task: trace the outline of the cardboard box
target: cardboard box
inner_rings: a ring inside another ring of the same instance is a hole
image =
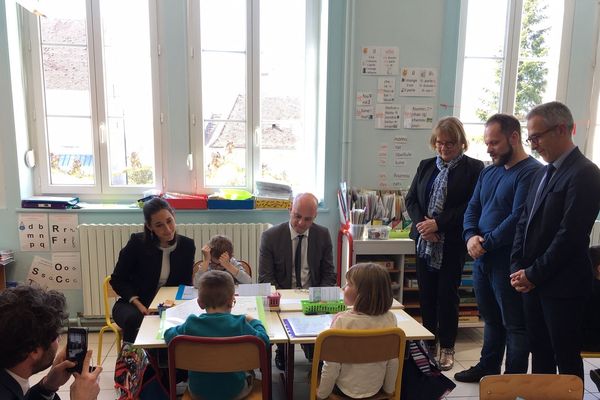
[[[257,197],[255,200],[255,209],[289,209],[292,203],[291,200],[282,199],[266,198]]]
[[[178,196],[167,197],[163,198],[175,209],[207,209],[207,195],[176,195]]]
[[[254,198],[249,199],[245,200],[236,200],[218,199],[214,199],[208,198],[208,209],[254,209]]]

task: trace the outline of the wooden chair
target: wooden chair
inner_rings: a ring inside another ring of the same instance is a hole
[[[245,399],[261,399],[266,400],[270,399],[271,382],[270,361],[267,356],[266,344],[257,337],[249,335],[219,338],[178,335],[168,344],[168,353],[170,396],[172,400],[176,400],[176,369],[200,372],[233,372],[254,370],[259,367],[263,378],[254,382],[253,390]],[[192,399],[187,389],[182,399]]]
[[[480,400],[513,400],[518,397],[528,400],[581,400],[583,397],[584,389],[582,380],[578,377],[573,375],[539,374],[505,374],[503,375],[492,375],[486,376],[481,379],[479,389],[480,395]]]
[[[400,399],[401,383],[406,343],[406,337],[404,331],[399,328],[388,328],[390,329],[356,330],[328,329],[317,336],[315,347],[311,375],[310,399],[315,400],[318,385],[319,361],[327,361],[341,363],[368,363],[385,361],[398,358],[398,371],[395,384],[395,390],[391,397],[381,391],[373,396],[366,398],[370,400],[381,399]],[[328,399],[346,399],[345,398],[331,393]]]
[[[114,291],[110,283],[111,276],[109,275],[103,280],[103,298],[105,318],[105,326],[102,327],[99,333],[98,340],[98,352],[97,356],[98,361],[97,364],[102,365],[102,357],[103,335],[106,330],[111,329],[115,334],[115,342],[117,346],[117,354],[120,354],[121,350],[122,338],[121,328],[115,323],[111,321],[111,307],[109,303],[109,298],[117,298],[118,296]]]

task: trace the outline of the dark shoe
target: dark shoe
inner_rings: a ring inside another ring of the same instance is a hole
[[[594,370],[590,370],[590,377],[592,380],[596,385],[599,391],[600,389],[600,369],[596,369]]]
[[[488,374],[483,371],[477,366],[473,366],[466,370],[459,372],[454,375],[454,378],[456,381],[470,383],[478,383],[482,377]]]
[[[286,362],[284,352],[283,350],[276,349],[275,356],[275,364],[278,369],[282,371],[284,371]]]

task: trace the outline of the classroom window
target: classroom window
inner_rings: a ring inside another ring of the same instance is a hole
[[[220,187],[237,187],[252,190],[256,180],[266,180],[291,184],[294,190],[309,190],[318,192],[319,170],[323,163],[319,161],[318,144],[323,142],[322,127],[319,123],[319,99],[325,86],[323,69],[326,47],[322,44],[327,36],[321,21],[326,20],[326,7],[316,0],[296,0],[283,2],[276,0],[204,0],[189,3],[191,8],[190,25],[201,27],[191,33],[193,50],[198,49],[199,57],[191,57],[190,67],[192,87],[190,93],[193,126],[198,114],[202,122],[193,133],[193,139],[198,145],[197,179],[202,190],[210,191]]]
[[[155,59],[152,49],[156,48],[151,3],[146,1],[117,2],[109,0],[54,0],[46,3],[45,17],[39,17],[23,12],[25,37],[30,46],[25,46],[29,83],[31,111],[30,122],[36,133],[39,185],[36,191],[42,193],[73,193],[108,194],[139,193],[145,188],[155,187],[160,180],[159,134],[154,96]]]
[[[498,112],[513,114],[523,123],[528,111],[536,105],[564,97],[559,78],[561,72],[561,52],[564,46],[568,46],[570,28],[563,27],[563,21],[570,21],[564,17],[572,12],[571,2],[548,0],[476,0],[462,3],[459,54],[457,73],[457,92],[455,113],[464,124],[470,145],[468,154],[483,160],[489,160],[483,140],[484,123],[488,117]]]

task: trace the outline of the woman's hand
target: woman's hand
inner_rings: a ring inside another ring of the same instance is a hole
[[[425,220],[421,222],[417,223],[416,228],[420,235],[429,235],[437,232],[438,231],[438,227],[435,219],[430,218],[426,216],[425,215]]]

